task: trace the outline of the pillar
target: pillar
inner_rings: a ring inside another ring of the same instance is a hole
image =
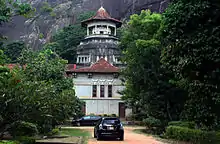
[[[115,34],[114,34],[116,37],[116,27],[114,28]]]

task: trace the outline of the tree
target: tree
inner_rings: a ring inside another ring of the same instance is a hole
[[[16,42],[11,42],[6,45],[5,44],[2,48],[6,56],[9,58],[8,63],[16,63],[18,62],[17,58],[19,58],[23,49],[27,48],[26,47],[25,43],[22,41],[14,41]]]
[[[80,43],[80,42],[84,37],[86,34],[86,29],[82,27],[81,28],[80,22],[90,17],[95,13],[93,12],[86,12],[78,15],[76,19],[76,23],[72,25],[65,27],[55,34],[52,39],[52,43],[48,43],[45,47],[49,47],[53,48],[51,46],[52,44],[54,49],[55,47],[55,52],[63,58],[69,61],[67,62],[70,63],[75,63],[76,61],[76,48]]]
[[[54,53],[50,49],[46,49],[39,52],[34,52],[29,49],[22,52],[22,57],[18,60],[20,60],[26,64],[23,68],[15,68],[10,70],[6,67],[1,67],[0,72],[0,77],[1,79],[0,84],[1,88],[0,93],[0,110],[1,108],[0,116],[2,117],[2,121],[0,123],[0,132],[8,128],[9,125],[16,121],[20,121],[21,120],[37,124],[39,131],[43,133],[47,132],[56,126],[56,125],[61,124],[67,119],[75,115],[80,115],[81,112],[79,108],[81,107],[82,103],[75,95],[75,91],[73,88],[73,83],[71,78],[68,78],[64,76],[65,71],[66,61],[60,58]],[[25,57],[25,53],[30,54]],[[22,60],[24,57],[26,61]]]
[[[220,26],[219,22],[220,18],[219,11],[220,13],[220,2],[215,0],[203,0],[205,1],[196,0],[192,1],[181,0],[175,1],[169,7],[163,15],[164,17],[163,28],[161,31],[164,47],[161,60],[164,66],[175,74],[176,80],[180,87],[185,88],[188,92],[188,99],[185,105],[184,118],[188,120],[195,121],[200,128],[213,129],[218,128],[220,117],[220,113],[218,109],[220,105],[219,101],[220,97],[219,81],[220,75],[219,69],[220,49]]]
[[[122,73],[125,79],[125,84],[126,88],[123,92],[123,98],[131,107],[136,109],[135,113],[139,113],[143,114],[142,120],[145,118],[150,118],[145,121],[147,122],[153,119],[158,122],[158,120],[163,127],[169,121],[174,120],[178,120],[183,104],[184,100],[184,93],[181,94],[182,90],[177,88],[176,86],[169,82],[172,76],[167,70],[163,68],[160,62],[160,58],[161,50],[162,46],[158,37],[159,31],[161,27],[162,18],[160,14],[152,13],[149,11],[142,11],[140,15],[135,14],[131,16],[130,20],[127,27],[122,34],[121,42],[120,46],[122,47],[124,55],[121,59],[128,65]],[[176,94],[180,94],[177,98]]]

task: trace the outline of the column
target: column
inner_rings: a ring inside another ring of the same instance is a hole
[[[89,34],[89,27],[87,27],[87,37]]]
[[[114,27],[115,34],[114,34],[116,37],[116,29],[118,28]]]
[[[109,36],[109,26],[107,24],[107,33]]]

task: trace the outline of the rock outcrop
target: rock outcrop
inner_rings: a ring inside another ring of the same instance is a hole
[[[35,17],[30,19],[26,19],[22,17],[14,17],[11,24],[6,24],[0,28],[1,33],[9,37],[9,39],[15,40],[19,39],[23,40],[30,45],[33,49],[38,49],[41,45],[50,40],[51,36],[60,29],[71,24],[74,24],[75,20],[75,16],[79,13],[86,11],[95,11],[102,5],[109,12],[111,16],[121,20],[128,17],[132,14],[137,13],[144,9],[150,9],[157,12],[163,12],[168,5],[171,0],[26,0],[34,7],[38,10]],[[41,11],[42,3],[47,2],[53,9],[53,13],[43,12]]]

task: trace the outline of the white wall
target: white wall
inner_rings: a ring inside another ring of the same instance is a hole
[[[99,100],[95,99],[97,100],[85,100],[86,102],[86,114],[90,114],[93,113],[98,115],[99,114],[114,114],[119,115],[118,111],[119,107],[118,109],[118,103],[122,101],[120,100]]]
[[[92,98],[92,87],[93,85],[97,85],[97,97],[100,98],[100,85],[104,85],[105,87],[105,97],[101,99],[105,99],[108,98],[108,85],[112,85],[112,98],[116,98],[120,99],[121,95],[116,91],[121,90],[125,89],[123,88],[125,87],[121,85],[121,80],[118,78],[114,78],[112,74],[94,74],[92,78],[88,78],[88,75],[86,74],[82,74],[78,73],[76,78],[73,79],[73,80],[75,87],[76,95],[80,98]]]
[[[82,74],[78,73],[76,78],[73,79],[74,84],[75,88],[76,94],[78,97],[86,102],[86,114],[92,114],[90,113],[99,114],[114,114],[119,115],[119,102],[123,102],[121,99],[121,95],[116,92],[119,90],[123,90],[124,88],[125,87],[121,85],[121,80],[118,78],[114,78],[112,74],[94,74],[92,78],[88,78],[88,74]],[[100,98],[100,85],[105,85],[105,96],[104,98]],[[92,85],[97,85],[97,97],[93,98],[92,95]],[[113,85],[112,88],[112,98],[108,98],[108,90],[107,88],[108,84]],[[131,109],[126,109],[126,116],[127,116],[131,113]]]
[[[75,85],[75,88],[76,96],[81,97],[90,96],[92,92],[92,87],[89,85]]]

